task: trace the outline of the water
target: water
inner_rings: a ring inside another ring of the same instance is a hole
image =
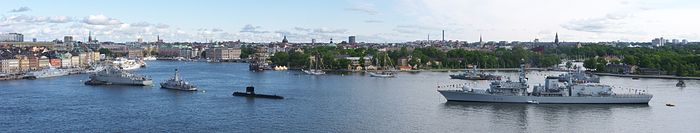
[[[361,74],[333,74],[318,76],[304,75],[297,71],[283,71],[249,72],[246,64],[215,64],[195,62],[174,62],[156,61],[149,63],[148,68],[138,69],[137,73],[151,76],[157,82],[161,82],[172,76],[174,69],[179,68],[184,78],[199,86],[199,92],[188,92],[160,89],[158,85],[150,87],[120,86],[87,86],[82,84],[88,75],[74,75],[48,79],[30,80],[0,81],[0,132],[157,132],[161,131],[188,132],[418,132],[699,132],[700,127],[696,126],[700,122],[699,103],[700,90],[698,81],[686,81],[688,88],[675,88],[676,80],[650,79],[633,80],[628,78],[601,77],[603,83],[626,88],[648,89],[655,96],[648,105],[554,105],[447,102],[436,90],[436,84],[465,83],[480,87],[487,87],[488,81],[476,81],[450,80],[447,72],[399,73],[397,78],[386,79],[374,78]],[[255,84],[257,93],[274,94],[285,96],[284,100],[254,99],[230,96],[233,91],[243,91],[248,84]],[[543,75],[557,75],[558,72],[533,72],[528,73],[531,86],[541,83],[544,79]],[[499,74],[516,78],[516,72],[495,72]],[[664,105],[669,102],[678,105],[672,108]]]

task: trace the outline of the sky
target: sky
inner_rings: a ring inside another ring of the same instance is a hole
[[[328,42],[332,38],[335,42],[346,41],[349,36],[357,36],[357,42],[401,42],[430,39],[441,39],[441,31],[445,29],[445,39],[473,42],[478,41],[481,35],[485,41],[530,41],[537,39],[544,41],[552,41],[557,32],[561,41],[582,41],[586,42],[617,41],[647,42],[658,37],[695,41],[700,40],[700,1],[694,0],[225,0],[90,0],[3,0],[0,5],[0,33],[8,33],[15,32],[24,34],[27,41],[36,38],[40,41],[48,41],[72,35],[76,40],[86,41],[89,31],[100,41],[133,42],[140,38],[146,41],[155,41],[158,35],[166,42],[181,42],[232,41],[239,40],[247,42],[277,42],[286,36],[290,42],[310,42],[315,39],[319,42]]]

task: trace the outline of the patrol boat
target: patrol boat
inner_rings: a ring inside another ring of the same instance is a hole
[[[467,70],[467,71],[463,73],[450,75],[451,78],[454,79],[475,80],[500,80],[501,78],[501,76],[494,75],[490,74],[480,73],[477,68],[478,67],[474,66],[472,71]]]
[[[608,85],[592,84],[576,84],[570,80],[563,86],[559,87],[558,77],[547,77],[544,86],[540,85],[534,87],[532,92],[526,91],[529,88],[525,74],[524,65],[521,65],[519,77],[519,81],[493,81],[488,89],[479,89],[463,86],[461,90],[437,90],[449,101],[478,102],[516,103],[556,104],[642,104],[647,104],[654,95],[648,94],[643,90],[634,90],[634,93],[628,93],[626,94],[613,92],[612,87]]]
[[[149,78],[144,76],[136,75],[124,70],[119,69],[114,67],[110,67],[102,71],[90,75],[90,80],[86,81],[85,84],[88,85],[132,85],[145,86],[149,86],[153,85],[153,81]]]
[[[162,83],[160,83],[161,87],[161,88],[178,90],[191,91],[195,91],[197,90],[196,86],[193,85],[181,79],[180,76],[178,69],[175,69],[175,73],[174,77]]]
[[[578,70],[574,72],[570,72],[563,74],[559,75],[558,79],[560,83],[561,82],[565,82],[569,80],[570,78],[573,82],[582,83],[600,83],[600,79],[599,76],[593,74],[587,73],[581,70]]]
[[[38,71],[31,72],[27,73],[24,77],[26,79],[33,79],[46,78],[62,76],[68,75],[71,73],[67,70],[51,68],[48,68],[50,69],[45,69]]]

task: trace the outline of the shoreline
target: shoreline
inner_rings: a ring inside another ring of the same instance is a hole
[[[644,75],[626,74],[621,74],[603,73],[594,73],[595,75],[602,76],[610,76],[621,77],[640,78],[644,78],[663,79],[672,79],[689,80],[700,80],[700,77],[684,77],[669,75]]]

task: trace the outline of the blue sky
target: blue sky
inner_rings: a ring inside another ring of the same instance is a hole
[[[308,42],[312,39],[325,42],[332,38],[338,41],[345,40],[351,35],[358,35],[358,41],[371,42],[400,42],[427,39],[427,35],[431,34],[431,39],[439,39],[440,30],[446,30],[446,39],[455,40],[478,41],[478,36],[483,35],[485,40],[530,41],[536,38],[543,40],[551,40],[557,31],[563,41],[646,41],[659,37],[698,40],[700,33],[696,14],[700,14],[699,2],[688,0],[573,0],[569,1],[549,0],[377,0],[243,0],[230,1],[212,0],[181,1],[163,0],[138,1],[134,0],[103,0],[99,1],[81,0],[54,1],[50,0],[7,0],[0,3],[0,32],[17,32],[25,34],[25,39],[51,40],[69,35],[84,41],[91,30],[99,40],[120,42],[133,41],[142,38],[147,41],[153,41],[158,34],[167,41],[199,41],[212,40],[216,41],[237,40],[259,42],[280,41],[285,34],[291,42]]]

